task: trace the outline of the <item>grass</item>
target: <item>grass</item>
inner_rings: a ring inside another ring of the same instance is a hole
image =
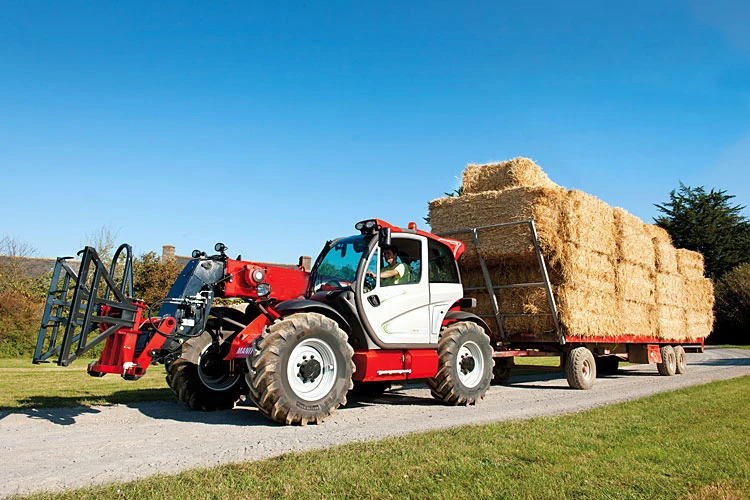
[[[92,360],[78,359],[74,365],[67,367],[60,367],[53,363],[47,364],[33,365],[30,359],[0,359],[0,409],[7,410],[46,407],[64,407],[99,404],[112,404],[171,399],[173,396],[165,381],[164,368],[160,366],[150,367],[146,374],[138,381],[126,381],[117,375],[109,374],[101,378],[90,377],[86,372],[86,365]]]
[[[319,451],[290,454],[268,460],[187,471],[180,474],[67,492],[59,495],[42,494],[33,498],[299,498],[564,498],[747,498],[750,484],[750,376],[686,389],[571,415],[448,429],[373,442],[352,444]]]

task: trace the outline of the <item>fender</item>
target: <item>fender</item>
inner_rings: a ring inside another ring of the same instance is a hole
[[[312,300],[304,299],[292,299],[281,302],[273,307],[275,311],[283,316],[289,315],[295,312],[317,312],[326,316],[336,321],[340,328],[347,333],[351,333],[351,328],[349,324],[340,313],[330,306],[324,303]]]
[[[455,310],[449,310],[445,316],[443,321],[444,325],[450,323],[458,321],[470,321],[479,324],[485,331],[488,337],[492,337],[492,331],[484,320],[476,314],[465,311]]]

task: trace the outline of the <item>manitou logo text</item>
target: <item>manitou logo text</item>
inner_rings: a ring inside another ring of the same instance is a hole
[[[237,350],[237,355],[240,356],[248,356],[253,353],[252,352],[253,350],[252,346],[245,346],[247,347],[242,347]]]

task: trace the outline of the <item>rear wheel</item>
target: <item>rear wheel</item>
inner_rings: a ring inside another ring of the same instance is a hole
[[[352,347],[348,343],[346,333],[340,329],[335,321],[318,313],[297,313],[271,326],[259,337],[253,353],[247,360],[249,371],[247,375],[250,397],[264,415],[279,423],[305,425],[309,423],[320,423],[340,406],[346,404],[346,394],[352,387],[352,374],[355,370]]]
[[[566,356],[565,367],[566,378],[571,388],[587,390],[592,388],[595,382],[597,370],[594,357],[590,350],[585,347],[578,347],[570,351],[571,352]]]
[[[434,378],[428,379],[427,384],[435,398],[447,404],[454,405],[465,405],[474,404],[484,397],[492,378],[492,349],[489,338],[480,326],[472,322],[459,322],[451,325],[442,332],[438,346],[438,371]]]
[[[661,346],[660,352],[662,357],[662,362],[657,364],[657,369],[660,375],[667,376],[671,376],[675,375],[677,367],[677,362],[674,348],[669,345]]]
[[[682,346],[675,346],[674,349],[676,361],[676,374],[682,374],[686,373],[687,369],[686,353]]]

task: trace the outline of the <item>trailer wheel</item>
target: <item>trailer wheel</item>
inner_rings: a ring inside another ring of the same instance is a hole
[[[597,369],[594,357],[590,350],[585,347],[576,347],[566,356],[565,367],[566,378],[571,388],[587,390],[593,388],[596,377]]]
[[[674,347],[675,356],[676,362],[676,374],[685,374],[687,370],[687,363],[685,349],[679,345]]]
[[[232,408],[242,395],[246,394],[247,389],[243,373],[232,373],[230,363],[223,359],[226,354],[225,350],[229,348],[229,342],[218,346],[214,344],[210,331],[205,331],[202,335],[187,340],[182,347],[181,356],[169,364],[166,379],[168,384],[179,400],[194,410],[212,411]]]
[[[603,356],[601,357],[595,357],[596,371],[598,375],[613,375],[617,373],[619,369],[619,359],[615,356]]]
[[[502,385],[507,383],[510,379],[513,365],[513,361],[512,358],[496,358],[494,361],[493,371],[493,375],[492,384],[497,385]]]
[[[483,398],[490,385],[492,374],[492,349],[489,338],[480,326],[472,322],[458,322],[451,325],[443,331],[438,344],[438,371],[435,377],[427,380],[427,384],[431,391],[433,397],[448,405],[464,405],[475,404],[478,400]]]
[[[250,397],[264,415],[279,423],[305,425],[309,423],[320,423],[340,406],[345,405],[347,392],[352,388],[352,374],[355,370],[352,347],[348,343],[346,333],[340,329],[335,321],[319,313],[298,313],[270,326],[258,339],[252,355],[247,358],[248,367],[247,382],[250,389]]]
[[[662,362],[657,364],[657,369],[659,374],[665,376],[671,376],[675,375],[677,367],[677,363],[675,351],[673,347],[669,345],[665,345],[660,348],[662,358]]]

